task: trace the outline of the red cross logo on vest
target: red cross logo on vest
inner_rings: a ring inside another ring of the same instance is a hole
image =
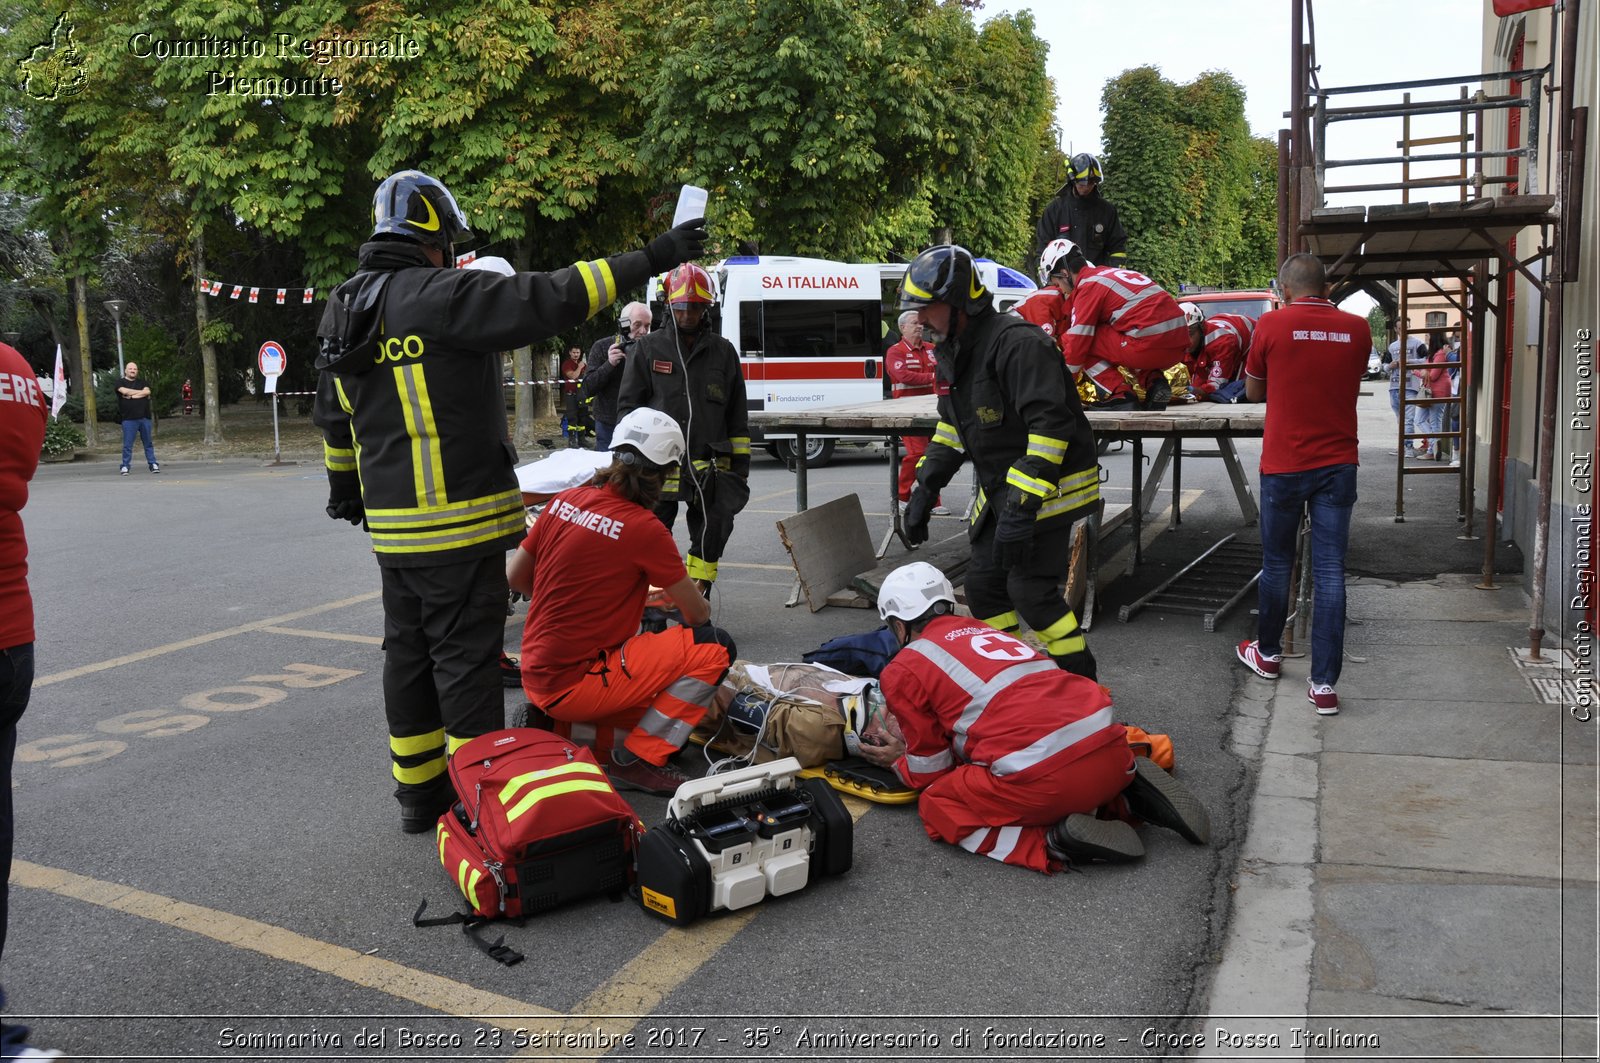
[[[1034,651],[1025,644],[1000,632],[995,632],[972,637],[970,644],[974,652],[988,659],[1000,661],[1017,661],[1029,659],[1034,656]]]

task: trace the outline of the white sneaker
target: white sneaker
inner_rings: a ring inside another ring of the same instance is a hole
[[[159,463],[151,463],[148,470],[152,473],[160,473],[160,467]]]
[[[129,475],[129,467],[125,465],[120,467],[120,475],[125,476]]]
[[[943,516],[951,515],[951,510],[942,504],[937,505],[930,511],[932,515]]]

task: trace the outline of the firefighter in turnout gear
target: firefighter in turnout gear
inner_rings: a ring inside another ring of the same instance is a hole
[[[735,347],[712,329],[709,314],[716,301],[712,280],[703,268],[689,263],[672,271],[665,280],[664,294],[671,311],[668,323],[640,340],[626,360],[618,407],[621,417],[644,406],[664,412],[685,428],[688,457],[677,480],[666,483],[655,511],[669,529],[674,525],[680,501],[686,505],[690,542],[685,561],[689,574],[707,595],[718,574],[718,564],[738,514],[748,502],[751,454],[745,383]]]
[[[1096,682],[1062,671],[1026,644],[977,620],[955,616],[954,590],[937,567],[921,562],[900,567],[883,580],[878,603],[880,614],[902,647],[880,675],[887,710],[881,734],[863,734],[861,756],[875,764],[892,768],[904,783],[922,791],[917,808],[929,837],[1005,863],[1049,873],[1068,863],[1095,861],[1120,862],[1141,858],[1145,847],[1129,821],[1136,818],[1169,827],[1198,845],[1209,839],[1209,819],[1200,801],[1151,761],[1133,758],[1124,726],[1114,721],[1110,694]]]
[[[1116,207],[1098,192],[1104,176],[1098,159],[1089,153],[1078,153],[1069,160],[1067,179],[1043,212],[1036,228],[1036,247],[1042,250],[1055,240],[1066,239],[1081,247],[1089,261],[1102,265],[1121,268],[1128,265],[1126,233],[1120,221]]]
[[[973,550],[965,586],[974,615],[1004,632],[1015,633],[1025,620],[1060,667],[1094,679],[1095,663],[1077,619],[1059,593],[1068,573],[1072,524],[1096,511],[1100,501],[1095,443],[1057,348],[1038,328],[1014,316],[996,313],[990,293],[979,280],[971,253],[955,245],[939,245],[922,252],[908,265],[901,291],[901,308],[917,310],[926,336],[936,344],[939,422],[918,470],[917,482],[903,519],[911,543],[927,540],[929,516],[939,493],[967,458],[974,462],[978,491],[969,534]]]
[[[469,739],[504,726],[504,703],[498,665],[503,645],[507,595],[505,552],[519,543],[526,528],[504,410],[500,352],[537,342],[594,316],[621,292],[701,253],[705,237],[702,219],[687,222],[657,238],[644,249],[547,273],[498,273],[452,269],[456,244],[472,237],[463,214],[444,184],[417,170],[391,175],[376,189],[372,238],[360,248],[358,273],[334,289],[318,331],[321,351],[314,421],[324,431],[330,517],[366,524],[380,569],[385,617],[384,701],[402,830],[424,832],[455,799],[446,772],[447,756]]]

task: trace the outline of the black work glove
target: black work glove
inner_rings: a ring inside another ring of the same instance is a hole
[[[1036,521],[1034,511],[1010,503],[1000,514],[994,539],[993,554],[995,564],[1003,570],[1026,563],[1032,556]]]
[[[936,501],[936,493],[919,484],[913,490],[901,520],[902,527],[907,542],[913,546],[929,541],[929,520]]]
[[[330,497],[325,511],[330,518],[347,520],[353,525],[360,525],[364,518],[364,505],[361,497],[358,474],[352,472],[329,472]]]
[[[701,256],[708,238],[703,217],[686,221],[654,239],[646,246],[645,251],[651,269],[655,272],[662,272]]]
[[[1055,663],[1064,670],[1097,682],[1097,670],[1095,658],[1087,648],[1081,651],[1055,658]]]

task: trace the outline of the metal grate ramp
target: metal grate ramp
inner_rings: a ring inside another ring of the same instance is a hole
[[[1223,538],[1165,582],[1141,598],[1118,609],[1118,620],[1125,623],[1146,607],[1161,611],[1202,616],[1204,630],[1210,632],[1257,583],[1260,573],[1260,548],[1257,544],[1236,542],[1236,532]]]

